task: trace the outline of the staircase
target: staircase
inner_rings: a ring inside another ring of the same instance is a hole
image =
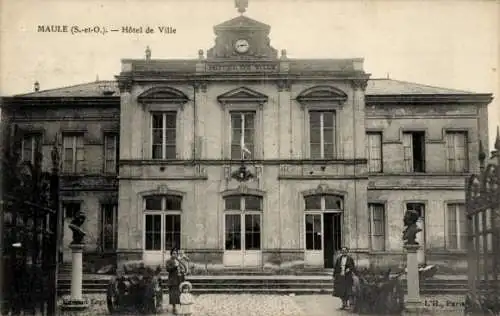
[[[324,272],[323,273],[294,275],[277,275],[261,273],[257,273],[249,274],[248,271],[245,275],[239,274],[224,273],[224,275],[193,275],[186,278],[193,284],[193,294],[212,294],[216,293],[233,294],[247,293],[264,294],[289,294],[293,293],[297,295],[304,294],[332,294],[332,276]],[[421,294],[427,295],[444,294],[465,295],[467,288],[467,280],[463,278],[446,279],[442,277],[423,280],[421,284]],[[85,274],[83,278],[83,294],[106,293],[106,288],[112,276],[108,275]],[[71,273],[66,269],[61,269],[58,281],[58,292],[60,295],[69,294],[71,286]],[[167,277],[163,272],[161,277],[165,290]],[[406,281],[402,279],[403,286],[406,290]]]

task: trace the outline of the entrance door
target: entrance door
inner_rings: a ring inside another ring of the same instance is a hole
[[[170,250],[175,247],[180,248],[180,230],[181,214],[157,214],[145,213],[145,243],[143,259],[146,264],[153,265],[163,265],[170,257]]]
[[[225,242],[224,265],[230,267],[256,267],[261,265],[261,213],[227,213],[225,216]]]
[[[341,233],[341,213],[323,213],[323,222],[324,230],[323,239],[324,249],[323,253],[324,267],[329,269],[334,267],[335,254],[340,250],[342,246]]]
[[[343,202],[342,197],[334,195],[313,195],[305,197],[305,249],[304,258],[306,266],[332,268],[334,264],[334,257],[336,252],[341,249],[342,241],[342,224]]]
[[[223,259],[224,265],[230,267],[256,267],[261,266],[262,255],[261,246],[262,204],[262,197],[251,195],[234,195],[225,198],[224,231],[224,236],[225,249]]]
[[[144,246],[143,261],[149,265],[162,265],[169,259],[171,248],[181,248],[181,197],[166,195],[168,196],[153,196],[145,198],[144,225]]]

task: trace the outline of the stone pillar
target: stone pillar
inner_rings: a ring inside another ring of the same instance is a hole
[[[86,309],[89,305],[88,300],[84,299],[82,293],[83,267],[83,254],[84,244],[73,244],[69,246],[72,250],[72,267],[71,290],[71,295],[69,299],[64,299],[63,302],[62,309],[67,310],[82,310]]]
[[[417,245],[404,245],[404,247],[407,252],[407,291],[406,310],[409,312],[413,312],[418,313],[422,308],[420,296],[419,279],[418,263],[417,256],[417,252],[421,246]]]
[[[82,300],[82,290],[83,268],[83,251],[84,245],[71,245],[70,247],[72,250],[72,266],[71,289],[71,299]]]

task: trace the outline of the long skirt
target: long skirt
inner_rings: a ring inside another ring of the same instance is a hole
[[[348,299],[351,294],[352,290],[353,280],[351,276],[344,276],[338,275],[335,277],[334,284],[334,296],[338,297],[344,300]]]
[[[179,286],[178,286],[173,285],[169,286],[169,304],[180,304],[180,293]]]

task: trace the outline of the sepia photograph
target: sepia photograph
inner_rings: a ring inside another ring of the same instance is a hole
[[[500,315],[500,21],[500,1],[492,0],[348,0],[0,0],[0,202],[0,316],[40,315],[321,316],[374,315]]]

